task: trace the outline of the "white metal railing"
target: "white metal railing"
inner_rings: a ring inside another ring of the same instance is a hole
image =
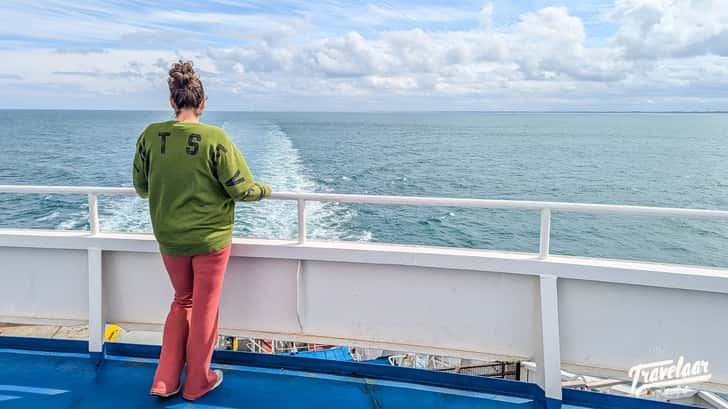
[[[702,333],[706,339],[726,339],[728,323],[723,314],[728,286],[727,270],[685,269],[668,265],[626,266],[618,262],[550,258],[547,262],[520,257],[452,252],[429,248],[360,249],[356,246],[299,246],[289,243],[251,243],[238,257],[257,259],[246,267],[246,274],[230,274],[225,283],[228,292],[238,296],[223,298],[222,311],[247,311],[251,314],[221,314],[223,329],[238,336],[357,346],[477,359],[533,359],[537,368],[536,381],[550,399],[561,399],[561,363],[611,371],[647,357],[656,360],[684,355],[710,358],[717,383],[728,383],[728,367],[719,343],[694,342],[694,337],[675,335],[674,327],[655,320],[637,320],[633,317],[652,316],[657,309],[685,329],[680,334]],[[4,252],[0,298],[0,319],[21,323],[88,321],[90,352],[102,352],[106,321],[152,328],[161,327],[168,304],[158,298],[144,295],[171,290],[164,274],[159,274],[159,262],[152,257],[117,257],[119,253],[158,252],[153,239],[133,237],[113,241],[99,234],[98,195],[136,195],[130,187],[0,186],[0,193],[87,195],[90,238],[48,240],[49,235],[10,231],[0,234],[5,247],[69,249],[73,255],[20,251]],[[321,201],[422,206],[529,210],[540,212],[540,259],[549,255],[551,213],[556,212],[682,217],[728,220],[728,211],[553,202],[278,192],[271,199],[297,202],[298,242],[305,243],[306,202]],[[430,272],[447,269],[446,274],[424,274],[414,298],[382,296],[382,286],[405,288],[412,284],[412,268]],[[422,300],[434,306],[421,325],[400,325],[422,315]],[[603,334],[629,334],[624,343],[612,343]],[[80,250],[87,250],[87,269],[79,268]],[[519,300],[520,308],[500,309],[513,298]],[[500,311],[473,317],[462,311]],[[292,291],[295,285],[295,297],[280,297],[281,289]],[[444,285],[455,287],[455,291],[441,291]],[[276,299],[276,308],[270,308],[270,299]],[[298,261],[292,275],[293,263],[279,261]],[[475,281],[473,271],[481,272]]]
[[[278,200],[289,200],[297,202],[297,236],[299,244],[306,241],[305,218],[305,205],[307,201],[321,201],[393,205],[501,209],[526,210],[540,210],[540,236],[539,255],[542,259],[548,256],[550,244],[551,214],[554,211],[575,212],[593,214],[612,214],[660,217],[679,217],[728,220],[728,210],[718,210],[618,205],[539,201],[479,199],[373,195],[339,194],[295,192],[274,192],[269,199]],[[129,187],[58,186],[16,185],[0,185],[0,193],[47,194],[86,194],[88,198],[90,234],[99,233],[99,225],[97,199],[98,195],[136,195],[134,189]]]

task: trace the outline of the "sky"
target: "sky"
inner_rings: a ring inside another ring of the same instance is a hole
[[[728,0],[564,0],[423,1],[185,0],[165,1],[3,0],[0,6],[0,89],[4,90],[0,108],[167,110],[166,72],[175,60],[193,60],[209,96],[209,110],[257,111],[418,111],[422,110],[533,111],[728,111]]]

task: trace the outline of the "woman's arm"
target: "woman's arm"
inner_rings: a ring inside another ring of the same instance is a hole
[[[138,139],[136,146],[132,172],[133,172],[133,183],[136,193],[143,198],[148,198],[149,194],[148,189],[148,182],[147,178],[148,170],[148,154],[144,140],[144,133],[142,133]]]
[[[212,156],[214,158],[212,166],[216,166],[218,180],[224,187],[231,198],[236,201],[257,201],[269,196],[272,191],[271,187],[264,183],[254,181],[253,177],[240,151],[229,139],[225,144],[218,144]]]

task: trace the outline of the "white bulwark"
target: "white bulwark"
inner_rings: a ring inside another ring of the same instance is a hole
[[[657,363],[667,367],[680,361],[702,367],[696,360],[710,362],[708,379],[701,371],[701,388],[724,391],[728,382],[728,269],[549,255],[550,214],[564,211],[706,218],[728,221],[727,211],[491,200],[279,193],[272,198],[296,201],[301,209],[307,201],[336,201],[420,205],[527,209],[541,213],[541,244],[539,253],[526,253],[355,242],[306,241],[303,211],[299,212],[300,236],[294,240],[235,238],[221,305],[221,332],[228,335],[286,339],[447,355],[465,358],[535,361],[538,381],[549,397],[560,399],[562,369],[613,376],[620,373],[638,388],[654,383],[649,373],[642,379],[646,367],[632,368],[641,363]],[[100,351],[104,325],[110,322],[129,328],[161,328],[173,294],[152,234],[99,233],[95,202],[98,194],[134,194],[130,188],[0,186],[0,192],[80,194],[89,196],[91,231],[0,229],[0,322],[69,324],[88,323],[91,350]]]

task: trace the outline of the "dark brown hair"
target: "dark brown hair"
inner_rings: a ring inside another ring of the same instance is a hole
[[[205,97],[204,88],[198,74],[194,71],[192,61],[180,61],[174,64],[169,71],[169,77],[167,81],[169,86],[170,94],[177,108],[177,113],[184,108],[193,108],[199,116],[201,112],[199,109]]]

